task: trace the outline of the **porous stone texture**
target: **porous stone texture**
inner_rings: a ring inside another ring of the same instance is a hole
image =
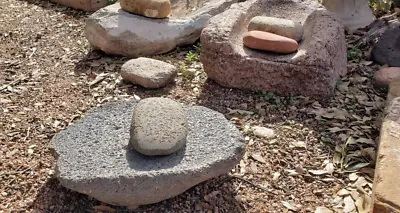
[[[304,31],[303,26],[299,23],[291,20],[272,17],[262,16],[256,16],[251,19],[249,24],[248,27],[248,31],[263,31],[268,32],[289,38],[296,40],[297,42],[301,40],[303,36]]]
[[[312,0],[292,0],[288,1],[274,0],[249,0],[231,6],[228,10],[212,18],[202,32],[201,37],[201,60],[208,77],[223,86],[227,87],[245,89],[255,89],[267,91],[280,95],[299,95],[312,96],[316,98],[327,98],[333,95],[336,83],[340,76],[347,74],[346,42],[343,27],[331,13],[323,9],[317,10],[321,5]],[[249,21],[255,16],[259,15],[281,18],[286,18],[299,21],[304,27],[304,34],[303,39],[299,44],[298,51],[294,53],[285,55],[261,52],[244,47],[241,36],[246,32]]]
[[[278,53],[292,53],[296,51],[298,47],[298,43],[294,40],[293,39],[274,34],[262,31],[250,31],[246,33],[245,33],[243,37],[243,44],[247,47],[253,49]]]
[[[120,0],[120,5],[123,10],[139,15],[140,15],[152,18],[167,18],[171,11],[171,4],[169,0]]]
[[[390,101],[386,111],[386,116],[382,124],[381,128],[378,153],[377,158],[373,188],[373,213],[400,213],[400,198],[399,194],[400,190],[400,186],[398,182],[400,171],[400,97],[396,97]],[[396,84],[395,88],[391,84],[391,90],[400,91],[400,84]]]
[[[388,88],[391,82],[397,79],[399,79],[400,81],[400,67],[386,67],[388,68],[383,68],[378,71],[375,73],[373,78],[374,80],[374,86],[380,88]]]
[[[178,195],[195,185],[207,180],[229,172],[240,160],[244,153],[246,144],[243,137],[234,125],[229,122],[222,114],[207,108],[199,106],[185,107],[187,115],[189,129],[186,146],[171,155],[153,157],[140,154],[129,145],[132,110],[138,102],[132,101],[122,101],[102,105],[89,111],[83,118],[59,133],[50,141],[56,160],[56,176],[62,185],[70,189],[90,196],[106,203],[134,208],[140,205],[155,203]]]
[[[108,5],[109,5],[109,0],[49,0],[52,2],[60,4],[66,6],[76,9],[87,11],[95,11]],[[115,2],[115,0],[111,1],[114,2]]]
[[[170,16],[166,19],[153,19],[129,13],[121,9],[119,4],[115,4],[104,8],[96,12],[89,17],[86,23],[85,32],[86,37],[95,49],[99,49],[109,54],[121,55],[133,58],[144,56],[150,56],[167,52],[172,50],[178,46],[192,44],[199,38],[200,34],[206,23],[211,17],[223,11],[232,4],[239,0],[194,0],[190,1],[182,0],[171,0],[171,6],[172,10]]]
[[[400,67],[400,22],[393,22],[393,23],[389,25],[389,27],[382,35],[377,43],[373,46],[371,54],[372,59],[378,63],[383,65],[384,64],[388,64],[389,66],[396,67]]]
[[[150,156],[167,155],[174,153],[185,145],[188,131],[188,123],[186,113],[181,104],[170,99],[155,97],[153,98],[142,99],[136,107],[133,113],[130,134],[130,142],[135,149],[142,154]]]
[[[176,67],[168,63],[153,59],[147,58],[139,58],[135,59],[131,59],[122,65],[120,73],[122,78],[126,81],[136,84],[140,85],[146,88],[155,89],[166,86],[170,82],[174,79],[177,74],[177,71]]]

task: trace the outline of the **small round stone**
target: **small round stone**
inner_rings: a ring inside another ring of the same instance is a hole
[[[400,79],[400,67],[386,67],[388,68],[383,68],[378,71],[375,73],[373,78],[374,80],[374,86],[378,88],[388,88],[391,82],[398,79],[399,81]]]
[[[297,41],[298,42],[302,39],[304,31],[302,24],[291,20],[272,17],[262,16],[254,16],[250,21],[248,27],[248,31],[263,31],[279,35],[293,39]]]
[[[170,0],[120,0],[120,5],[123,10],[139,15],[152,18],[167,18],[171,11],[171,5]]]
[[[291,53],[296,52],[298,47],[298,44],[295,40],[275,34],[262,31],[249,31],[244,34],[243,38],[243,42],[246,47],[254,49],[274,52],[279,53]]]
[[[170,99],[155,97],[141,100],[135,108],[132,117],[130,133],[130,143],[137,151],[145,155],[152,156],[165,155],[169,155],[181,149],[185,144],[188,131],[188,123],[186,113],[181,104]]]

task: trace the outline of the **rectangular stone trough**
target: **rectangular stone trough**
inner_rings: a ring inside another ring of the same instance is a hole
[[[232,88],[261,90],[270,92],[280,95],[302,95],[320,98],[331,97],[334,93],[334,89],[339,77],[347,73],[346,43],[343,27],[335,17],[314,0],[248,0],[248,1],[232,5],[230,9],[212,18],[202,32],[200,39],[202,48],[201,59],[208,77],[223,86]],[[304,34],[302,39],[299,43],[298,51],[291,54],[279,54],[254,50],[243,46],[243,35],[248,31],[247,27],[251,19],[256,16],[267,16],[288,19],[300,22],[304,27]]]
[[[388,105],[386,109],[386,116],[382,124],[381,128],[378,154],[377,158],[373,188],[373,213],[400,213],[400,180],[399,176],[400,172],[400,81],[396,81],[391,83],[387,101]]]

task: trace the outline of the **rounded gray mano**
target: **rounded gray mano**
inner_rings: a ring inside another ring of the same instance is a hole
[[[132,120],[130,134],[131,135],[130,140],[131,145],[139,152],[145,155],[151,156],[164,155],[168,155],[173,153],[180,149],[185,145],[188,132],[188,122],[186,114],[181,104],[170,99],[155,97],[141,100],[134,110]]]

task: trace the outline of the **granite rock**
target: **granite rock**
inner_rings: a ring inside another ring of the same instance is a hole
[[[223,86],[232,88],[261,90],[280,95],[298,95],[309,96],[320,99],[330,98],[334,93],[334,89],[338,80],[347,73],[346,42],[343,27],[337,18],[323,8],[320,4],[313,0],[305,0],[301,1],[293,0],[288,1],[274,0],[248,0],[248,1],[232,5],[227,11],[211,18],[201,35],[201,61],[208,77]],[[296,53],[282,55],[254,50],[243,46],[242,37],[247,31],[248,22],[255,16],[265,16],[283,18],[299,21],[304,26],[304,35]]]

